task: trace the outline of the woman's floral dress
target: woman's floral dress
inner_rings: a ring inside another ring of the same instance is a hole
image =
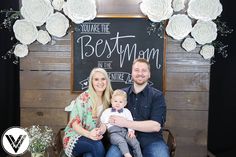
[[[66,127],[64,131],[65,131],[65,133],[63,141],[64,149],[67,156],[70,157],[72,156],[72,151],[77,141],[82,136],[76,132],[72,127],[72,124],[75,122],[85,129],[89,131],[90,131],[95,128],[96,128],[97,121],[97,117],[92,117],[92,107],[93,105],[91,97],[88,91],[88,90],[79,95],[76,99],[75,103],[72,110],[70,114],[70,121]]]

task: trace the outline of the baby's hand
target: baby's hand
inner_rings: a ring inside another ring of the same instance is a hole
[[[134,131],[129,131],[128,133],[128,137],[131,138],[135,138],[135,136]]]

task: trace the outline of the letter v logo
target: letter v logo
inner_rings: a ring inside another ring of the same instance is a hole
[[[14,150],[16,154],[18,150],[26,137],[26,135],[21,135],[17,138],[16,142],[13,136],[11,135],[5,135],[7,139]]]
[[[5,152],[12,156],[18,156],[24,154],[27,149],[29,145],[29,138],[27,132],[19,127],[12,127],[8,129],[7,129],[2,136],[1,142],[3,149],[4,147]]]

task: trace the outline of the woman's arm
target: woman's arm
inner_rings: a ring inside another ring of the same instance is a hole
[[[99,134],[100,129],[98,128],[94,128],[93,130],[89,131],[80,126],[78,123],[74,122],[72,125],[72,128],[79,134],[86,137],[91,139],[94,140],[100,140],[104,137],[103,136]]]

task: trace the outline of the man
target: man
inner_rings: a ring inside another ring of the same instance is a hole
[[[165,142],[163,138],[161,129],[165,123],[166,113],[166,107],[164,97],[162,92],[152,87],[147,83],[151,75],[150,72],[150,65],[148,61],[144,59],[139,58],[139,59],[134,60],[132,67],[132,74],[133,84],[129,87],[124,89],[127,93],[128,99],[128,103],[127,108],[131,111],[134,121],[130,121],[124,118],[117,116],[111,116],[109,121],[112,125],[116,125],[122,127],[130,128],[136,130],[136,136],[140,143],[142,151],[144,157],[169,157],[169,152],[168,147]],[[122,156],[117,146],[113,145],[109,148],[106,157],[120,157]]]

